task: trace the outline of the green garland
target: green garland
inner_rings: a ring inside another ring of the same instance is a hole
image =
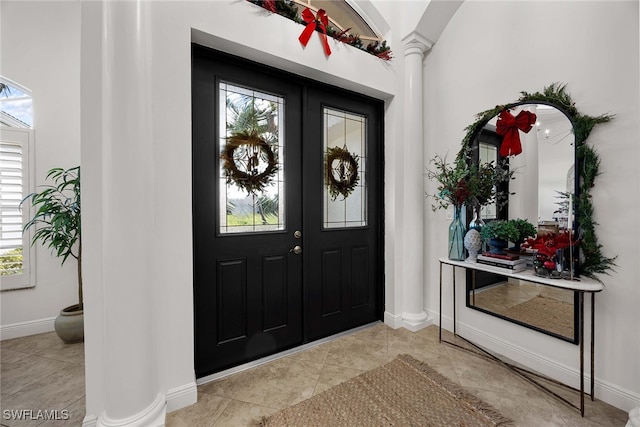
[[[374,41],[365,46],[361,38],[357,35],[348,34],[347,30],[341,31],[329,25],[326,29],[328,36],[378,57],[384,60],[390,60],[392,57],[392,52],[390,47],[384,39],[382,42]],[[304,25],[305,23],[300,16],[296,3],[290,0],[246,0],[252,3],[272,12]]]
[[[520,97],[516,102],[497,106],[492,109],[476,114],[477,121],[465,128],[466,134],[462,142],[462,146],[457,158],[469,159],[475,137],[488,121],[505,109],[509,109],[523,104],[540,103],[551,105],[563,112],[570,120],[574,128],[575,144],[577,151],[577,160],[580,167],[578,172],[581,184],[581,192],[575,203],[576,212],[580,220],[580,246],[583,257],[580,261],[580,270],[583,275],[600,281],[596,274],[608,274],[616,266],[615,261],[617,256],[610,258],[603,255],[602,246],[598,241],[595,230],[597,224],[593,219],[593,208],[591,192],[595,179],[600,173],[600,159],[596,151],[585,142],[595,125],[609,121],[615,116],[607,114],[596,116],[583,115],[578,110],[570,95],[566,90],[566,84],[553,83],[541,92],[530,93],[522,91]]]

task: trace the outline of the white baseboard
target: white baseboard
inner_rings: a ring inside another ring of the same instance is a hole
[[[485,332],[458,321],[457,326],[457,333],[475,343],[497,354],[508,358],[525,366],[529,369],[575,387],[579,387],[580,375],[579,366],[576,361],[576,366],[568,366],[521,347],[512,344]],[[640,395],[627,390],[603,380],[598,380],[596,371],[595,390],[596,398],[624,411],[629,411],[636,406],[640,405]],[[443,328],[453,331],[453,319],[447,316],[442,317]],[[591,380],[589,372],[585,372],[585,389],[589,389]]]
[[[95,426],[100,427],[164,427],[166,415],[166,397],[163,393],[158,393],[154,401],[142,411],[129,417],[118,419],[112,419],[104,413],[97,418],[94,416],[85,416],[83,423],[83,427]]]
[[[394,329],[397,329],[401,327],[405,328],[413,332],[417,331],[433,324],[433,318],[428,316],[425,312],[423,316],[399,315],[394,315],[390,313],[385,311],[384,314],[384,323]]]
[[[402,325],[402,316],[400,315],[394,315],[386,311],[384,313],[384,323],[393,329],[398,329],[403,326]]]
[[[55,317],[47,318],[0,326],[0,341],[32,335],[54,331],[54,325]]]
[[[169,390],[167,394],[167,413],[177,410],[196,403],[197,401],[197,385],[195,381]]]

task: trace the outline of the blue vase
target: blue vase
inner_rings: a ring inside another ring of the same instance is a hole
[[[457,206],[454,206],[454,217],[449,227],[448,244],[448,257],[452,260],[459,260],[461,261],[465,259],[464,237],[466,230],[461,218],[461,207]]]
[[[503,255],[507,253],[503,250],[508,247],[508,241],[501,239],[495,238],[491,238],[489,241],[490,249],[489,253],[494,254],[496,254]]]

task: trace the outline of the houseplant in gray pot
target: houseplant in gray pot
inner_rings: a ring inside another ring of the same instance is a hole
[[[51,180],[52,184],[42,186],[42,190],[28,195],[22,200],[22,204],[29,200],[35,212],[32,218],[24,225],[23,232],[33,227],[35,231],[32,238],[31,244],[38,242],[50,248],[54,255],[61,258],[61,264],[65,263],[69,257],[74,258],[77,262],[78,303],[62,309],[54,324],[57,335],[66,343],[80,342],[84,340],[83,309],[82,273],[81,217],[80,180],[80,165],[68,169],[56,168],[49,170],[45,180]]]

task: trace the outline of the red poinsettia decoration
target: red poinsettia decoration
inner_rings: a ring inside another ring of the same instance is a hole
[[[579,239],[571,240],[572,233],[566,232],[559,233],[551,233],[536,237],[535,239],[531,238],[527,239],[520,247],[524,248],[536,250],[539,255],[543,255],[550,258],[555,256],[557,250],[564,249],[579,244]]]

